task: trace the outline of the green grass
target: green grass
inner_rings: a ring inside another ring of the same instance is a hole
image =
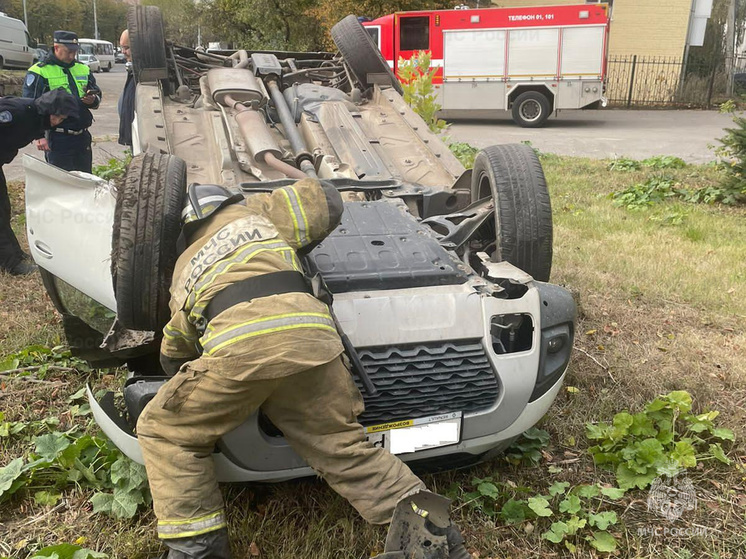
[[[621,523],[612,530],[621,544],[617,557],[663,558],[708,557],[736,558],[746,556],[746,446],[743,442],[746,432],[746,209],[667,202],[635,213],[613,205],[608,195],[661,172],[650,167],[624,173],[607,170],[608,162],[546,155],[542,159],[552,195],[555,228],[553,281],[572,289],[580,306],[575,348],[566,384],[577,390],[562,391],[541,426],[552,435],[539,466],[513,466],[501,459],[463,471],[424,476],[433,490],[455,494],[454,518],[464,529],[469,549],[482,558],[572,557],[568,551],[539,537],[552,523],[546,519],[509,526],[471,507],[464,495],[473,489],[471,478],[488,476],[541,494],[556,480],[577,484],[615,481],[613,474],[594,467],[584,434],[586,422],[608,421],[624,408],[635,412],[655,396],[673,390],[686,390],[693,395],[697,414],[707,408],[721,411],[719,423],[734,430],[738,441],[729,453],[733,466],[707,464],[689,474],[698,492],[699,507],[676,523],[676,527],[706,526],[709,530],[704,536],[676,538],[637,535],[638,528],[668,526],[666,521],[646,511],[647,491],[633,491],[612,506]],[[367,526],[349,505],[319,481],[307,480],[289,483],[225,487],[225,492],[236,557],[249,557],[251,549],[258,549],[264,559],[362,558],[382,549],[386,528]],[[159,552],[152,511],[143,512],[131,522],[90,515],[90,491],[66,490],[64,506],[53,510],[22,499],[0,505],[0,555],[23,559],[42,546],[86,537],[85,546],[127,559],[141,559]],[[34,343],[56,344],[60,337],[60,324],[37,279],[0,278],[0,350],[4,356]],[[0,408],[9,420],[29,420],[54,415],[66,420],[67,400],[90,376],[83,373],[48,374],[45,385],[0,380]],[[689,188],[717,184],[719,170],[709,167],[690,166],[665,172]],[[0,462],[28,452],[27,442],[0,440]],[[90,375],[93,384],[114,384],[113,377],[105,371]],[[584,543],[573,557],[593,557],[595,552]],[[13,188],[15,208],[21,208],[20,188]]]

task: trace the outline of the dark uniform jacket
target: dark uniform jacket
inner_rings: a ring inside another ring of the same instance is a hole
[[[132,124],[134,119],[135,105],[135,95],[136,83],[131,69],[128,66],[126,82],[118,104],[118,111],[120,119],[118,144],[132,146]]]
[[[45,129],[49,127],[49,117],[39,112],[34,99],[13,97],[1,97],[0,102],[0,164],[10,163],[17,154],[18,150],[28,144],[33,140],[43,137]]]
[[[67,77],[67,90],[79,99],[88,91],[93,92],[96,97],[96,102],[90,107],[78,100],[79,115],[73,117],[69,117],[59,127],[70,130],[80,130],[88,128],[93,123],[93,116],[89,109],[97,109],[100,103],[101,92],[93,75],[88,70],[86,82],[78,84],[71,70],[76,66],[85,66],[78,62],[64,63],[56,58],[51,50],[46,59],[30,68],[24,83],[23,97],[37,98],[45,92],[50,90],[49,80],[44,77],[44,66],[51,65],[59,66]]]

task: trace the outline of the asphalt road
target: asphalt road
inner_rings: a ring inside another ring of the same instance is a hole
[[[641,159],[656,155],[674,155],[692,163],[703,163],[717,159],[709,145],[718,145],[717,139],[724,135],[723,129],[732,125],[732,116],[714,111],[676,110],[628,110],[602,109],[593,111],[561,111],[558,117],[551,117],[545,127],[536,129],[522,128],[514,124],[506,112],[500,119],[485,121],[454,121],[450,129],[450,134],[454,140],[464,141],[481,148],[493,144],[521,142],[527,140],[540,151],[564,155],[583,156],[602,159],[623,156]]]
[[[674,155],[693,163],[702,163],[716,159],[714,152],[707,146],[717,144],[717,139],[723,135],[723,129],[731,124],[731,117],[714,111],[668,110],[651,111],[602,109],[595,111],[563,111],[556,117],[552,117],[544,128],[533,129],[521,128],[513,123],[507,112],[500,113],[493,119],[453,121],[448,134],[453,141],[464,141],[481,148],[494,144],[530,141],[533,146],[544,152],[596,158],[609,158],[625,156],[641,159],[655,155]],[[94,139],[94,164],[102,164],[112,157],[121,157],[124,151],[117,143],[118,127],[117,101],[123,87],[126,75],[124,65],[115,65],[111,73],[95,74],[103,93],[102,105],[94,113],[95,121],[91,129]],[[3,168],[8,180],[18,180],[24,178],[20,156]],[[38,157],[44,157],[32,144],[21,151]]]

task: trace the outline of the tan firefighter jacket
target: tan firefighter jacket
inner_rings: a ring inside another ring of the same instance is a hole
[[[332,185],[323,186],[317,180],[305,179],[267,194],[251,195],[245,204],[233,204],[214,212],[188,239],[189,245],[177,260],[172,282],[170,306],[172,317],[164,329],[161,353],[169,359],[193,359],[200,356],[197,341],[203,350],[201,362],[212,370],[232,372],[249,365],[254,379],[276,378],[293,374],[329,362],[343,352],[343,348],[327,306],[310,294],[293,292],[259,298],[232,306],[213,318],[201,335],[198,326],[204,324],[202,313],[210,299],[227,286],[254,276],[288,270],[303,271],[295,251],[326,237],[339,223],[342,211],[341,197]]]

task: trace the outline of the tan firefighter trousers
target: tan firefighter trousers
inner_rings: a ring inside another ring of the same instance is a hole
[[[163,387],[146,407],[138,420],[138,436],[145,461],[161,538],[185,537],[225,527],[222,498],[215,477],[212,453],[218,439],[239,425],[261,406],[264,412],[283,433],[295,451],[368,521],[375,524],[389,523],[398,499],[425,485],[398,458],[366,441],[363,429],[356,419],[363,410],[363,399],[339,356],[331,362],[293,375],[265,380],[251,380],[250,371],[228,375],[210,370],[200,358],[188,364]]]

